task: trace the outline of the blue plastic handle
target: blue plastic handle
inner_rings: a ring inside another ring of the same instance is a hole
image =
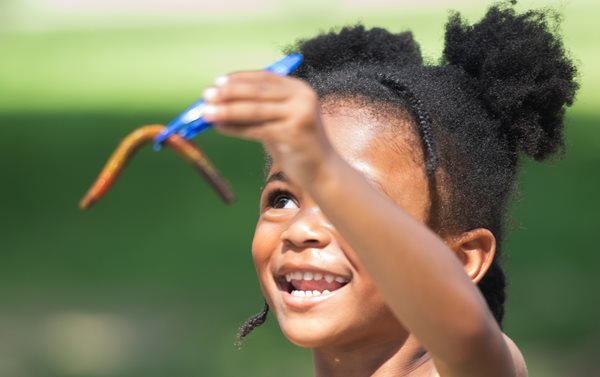
[[[155,142],[154,149],[158,151],[164,141],[174,133],[179,133],[184,139],[190,139],[194,137],[198,134],[212,127],[211,123],[205,121],[203,117],[204,99],[200,99],[195,102],[168,124],[166,128],[155,138]],[[292,73],[301,63],[303,59],[301,54],[295,53],[286,56],[265,68],[265,71],[271,72],[282,76],[286,76]]]

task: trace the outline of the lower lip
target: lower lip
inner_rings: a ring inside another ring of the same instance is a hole
[[[289,307],[297,309],[308,309],[331,298],[336,295],[345,288],[347,284],[342,287],[334,291],[327,294],[323,294],[315,296],[305,296],[303,297],[295,296],[290,293],[286,291],[280,291],[283,296],[283,302]]]

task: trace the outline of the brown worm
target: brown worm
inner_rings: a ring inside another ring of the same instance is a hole
[[[79,203],[79,207],[83,210],[86,210],[102,197],[114,183],[119,175],[133,155],[142,145],[153,142],[155,138],[166,126],[156,124],[143,126],[135,130],[125,137],[111,156],[107,162],[94,183]],[[215,190],[225,203],[230,203],[234,200],[234,195],[229,186],[201,149],[195,145],[176,134],[165,140],[164,144],[170,147],[196,168]]]

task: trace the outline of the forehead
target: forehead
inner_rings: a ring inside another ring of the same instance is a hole
[[[368,165],[370,168],[386,175],[405,174],[422,171],[423,157],[419,142],[407,115],[397,111],[391,114],[385,106],[381,108],[373,107],[337,105],[333,106],[325,104],[322,116],[327,137],[334,148],[343,158],[357,168]]]
[[[364,109],[341,106],[334,107],[324,105],[322,117],[326,134],[333,147],[344,159],[393,200],[414,216],[421,219],[425,220],[429,201],[427,183],[422,161],[422,154],[419,144],[415,145],[416,137],[408,120],[397,119],[385,120],[392,117],[378,116],[371,111],[365,111]]]
[[[344,154],[344,152],[355,155],[359,152],[364,155],[373,152],[377,152],[381,148],[387,148],[384,153],[391,157],[396,157],[395,163],[401,162],[412,163],[420,166],[423,162],[421,140],[416,134],[413,126],[411,116],[404,110],[396,104],[392,104],[361,98],[339,98],[331,96],[324,98],[322,102],[322,113],[327,134],[330,140],[339,153]]]

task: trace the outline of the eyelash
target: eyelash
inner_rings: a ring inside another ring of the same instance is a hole
[[[289,192],[285,190],[280,189],[276,189],[268,194],[266,202],[266,207],[269,208],[276,208],[275,206],[277,202],[277,198],[278,199],[283,196],[287,197],[289,200],[293,200],[293,195]]]

